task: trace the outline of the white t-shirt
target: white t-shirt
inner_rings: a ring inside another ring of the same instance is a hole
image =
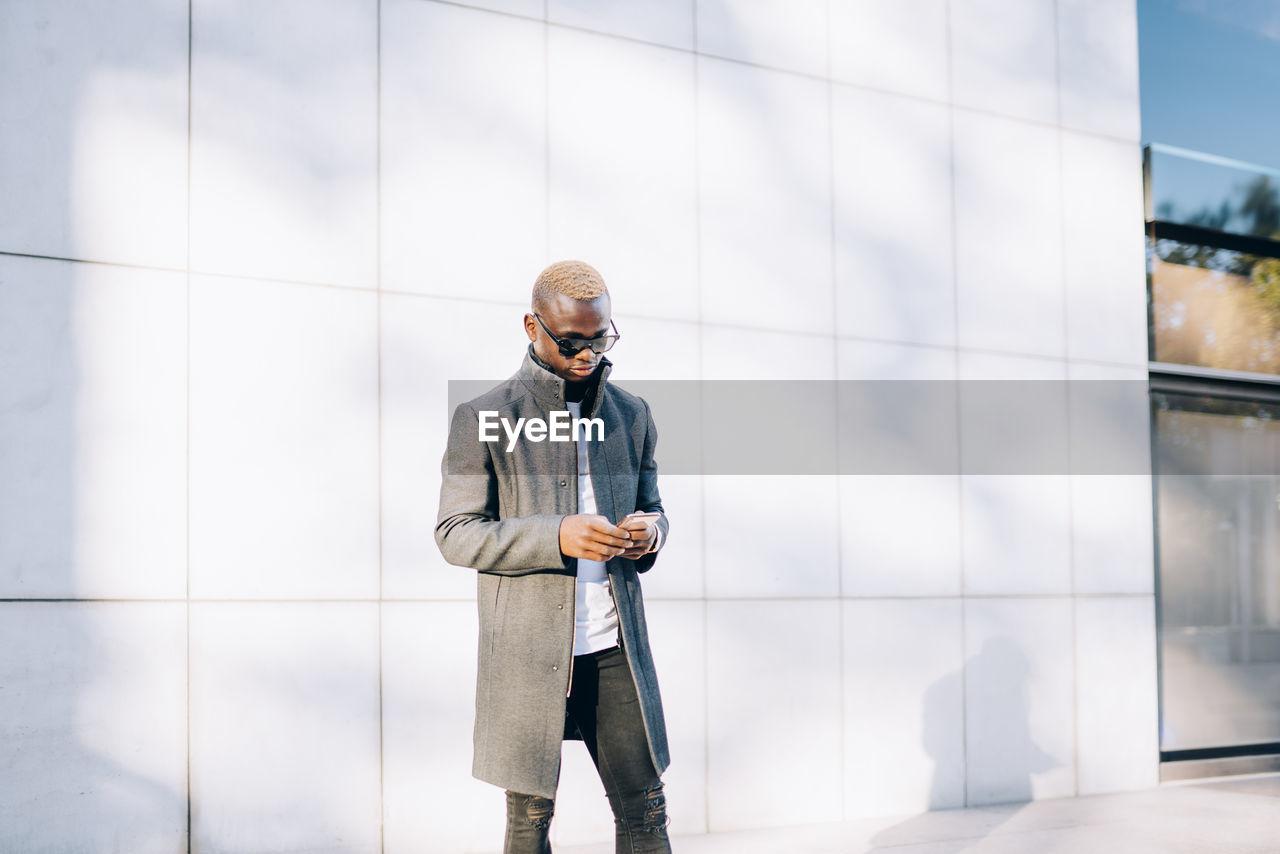
[[[583,655],[607,649],[617,645],[618,618],[604,562],[578,558],[577,566],[574,647],[574,655]],[[583,431],[582,441],[577,441],[578,499],[578,513],[594,514],[598,512],[589,465],[587,432]],[[577,402],[566,402],[572,419],[581,418],[581,404]]]

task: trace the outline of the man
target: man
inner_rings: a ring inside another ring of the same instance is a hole
[[[506,854],[546,853],[564,737],[583,740],[598,770],[615,817],[617,851],[670,852],[661,775],[669,761],[661,701],[649,646],[638,574],[652,568],[669,527],[659,497],[654,451],[656,432],[647,402],[608,383],[611,362],[602,355],[617,339],[609,293],[598,271],[583,262],[569,261],[552,264],[536,280],[524,328],[531,343],[516,375],[454,411],[445,459],[436,540],[447,561],[478,570],[479,645],[473,776],[507,789]],[[654,514],[648,519],[629,517],[634,511]],[[560,429],[572,423],[572,440]]]

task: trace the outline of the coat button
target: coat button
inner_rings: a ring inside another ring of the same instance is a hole
[[[559,483],[560,486],[563,487],[567,486],[567,480],[561,480]]]
[[[554,670],[552,671],[558,671],[558,665],[553,665],[552,669]]]
[[[563,604],[560,604],[556,606],[558,610],[563,610],[564,607]]]

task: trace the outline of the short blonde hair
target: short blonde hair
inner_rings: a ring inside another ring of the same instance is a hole
[[[609,293],[601,274],[593,267],[581,261],[567,260],[554,263],[541,272],[534,283],[532,294],[532,307],[536,309],[552,300],[556,294],[562,294],[576,300],[591,301]]]

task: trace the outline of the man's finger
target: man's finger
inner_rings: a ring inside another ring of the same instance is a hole
[[[595,532],[604,533],[616,537],[626,537],[626,530],[614,525],[608,521],[606,517],[600,516],[590,517],[587,523],[588,529]]]
[[[633,541],[628,538],[611,535],[606,534],[602,532],[592,532],[585,539],[592,544],[620,548],[626,548],[632,545]]]

